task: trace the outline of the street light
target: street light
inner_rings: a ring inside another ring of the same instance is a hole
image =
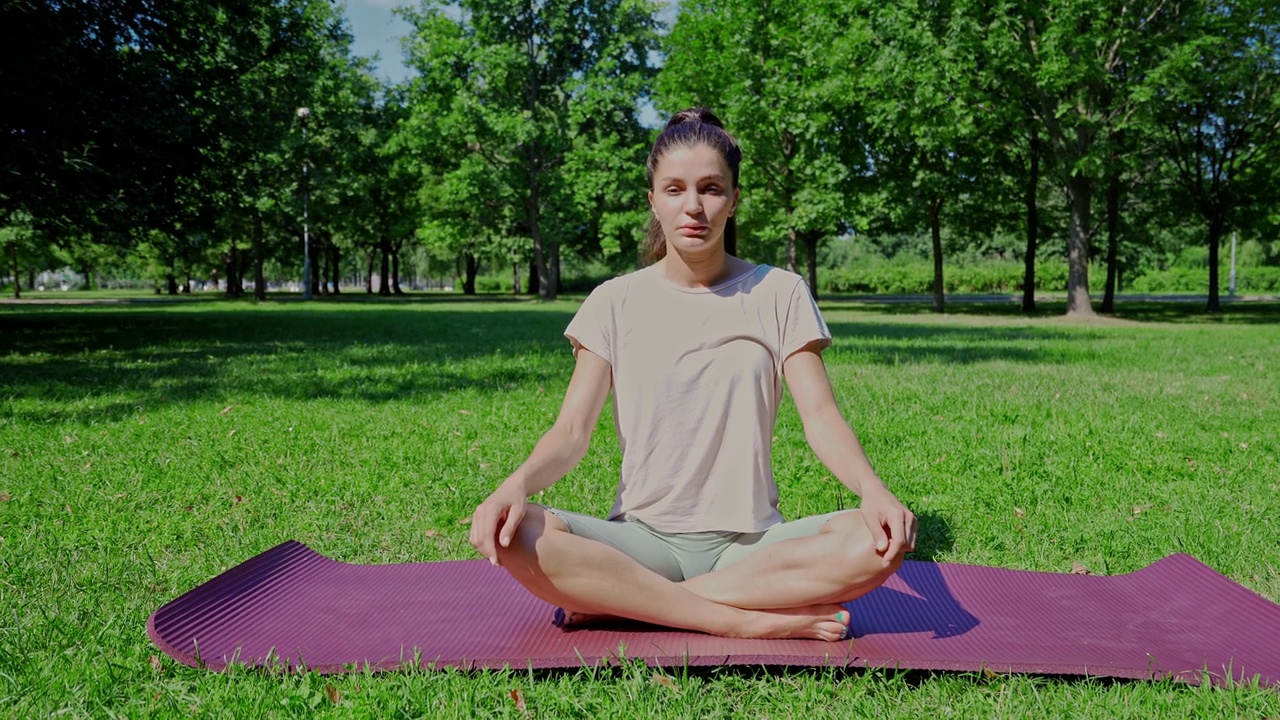
[[[303,184],[303,215],[304,249],[303,284],[302,300],[308,300],[312,299],[311,272],[309,250],[309,236],[308,215],[309,193],[308,165],[306,157],[307,143],[307,121],[310,115],[310,110],[306,107],[298,107],[296,114],[301,123],[303,136],[303,160],[302,164]]]

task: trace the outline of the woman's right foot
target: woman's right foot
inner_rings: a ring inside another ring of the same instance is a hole
[[[799,608],[749,611],[751,615],[743,637],[815,639],[834,642],[848,639],[851,635],[851,614],[840,605],[826,604]]]

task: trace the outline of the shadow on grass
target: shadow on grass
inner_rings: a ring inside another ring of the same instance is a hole
[[[471,388],[497,392],[568,376],[573,362],[563,332],[575,308],[517,301],[485,306],[449,296],[443,300],[370,303],[367,299],[308,305],[203,304],[199,307],[64,307],[0,313],[0,391],[12,401],[38,400],[39,410],[10,411],[33,423],[72,420],[86,423],[136,412],[139,406],[196,401],[230,401],[236,394],[295,400],[328,399],[381,402],[431,396]],[[1085,328],[957,327],[854,321],[830,325],[838,341],[831,354],[853,353],[856,361],[885,364],[938,362],[961,364],[997,360],[1037,363],[1073,361],[1070,346],[1100,336]]]
[[[828,323],[835,343],[829,352],[837,356],[848,353],[858,357],[855,361],[887,365],[936,363],[968,364],[998,360],[1032,363],[1058,363],[1071,361],[1069,347],[1100,339],[1102,335],[1094,331],[1077,328],[1002,327],[963,327],[854,321]]]
[[[48,400],[29,421],[72,420],[88,422],[132,411],[137,405],[222,399],[233,393],[292,399],[353,399],[371,402],[406,399],[471,388],[499,391],[568,374],[573,361],[563,333],[572,309],[511,307],[495,311],[459,307],[445,312],[413,311],[276,309],[260,313],[213,309],[192,312],[157,308],[116,311],[68,309],[55,313],[0,316],[0,392],[12,399]],[[93,411],[68,408],[68,403],[102,394],[124,396],[118,403],[95,403]]]

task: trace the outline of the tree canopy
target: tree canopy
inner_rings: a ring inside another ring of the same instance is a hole
[[[1232,231],[1247,235],[1242,257],[1259,269],[1280,265],[1275,167],[1280,167],[1280,12],[1262,0],[932,2],[751,3],[740,0],[687,0],[673,13],[645,0],[425,0],[401,11],[412,29],[403,44],[410,78],[395,86],[376,80],[369,60],[355,56],[340,6],[328,0],[94,0],[66,3],[32,1],[0,6],[0,179],[0,241],[15,294],[41,270],[67,269],[82,279],[129,276],[175,293],[200,285],[262,297],[273,284],[325,294],[361,281],[368,292],[400,293],[402,275],[456,276],[464,292],[503,289],[555,298],[571,275],[596,278],[634,266],[646,214],[643,164],[660,114],[699,104],[713,108],[744,147],[741,255],[805,272],[814,292],[919,288],[887,278],[911,262],[926,263],[936,311],[945,309],[945,293],[969,287],[972,263],[1022,264],[1009,281],[1032,310],[1037,287],[1067,291],[1069,313],[1093,313],[1091,268],[1104,271],[1106,312],[1122,279],[1197,267],[1210,311],[1218,309],[1220,248]]]

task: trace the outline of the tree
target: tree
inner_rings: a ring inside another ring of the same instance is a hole
[[[923,215],[929,228],[933,266],[933,311],[945,311],[942,230],[944,208],[974,190],[975,179],[985,174],[974,152],[983,130],[979,106],[987,98],[973,78],[980,67],[977,22],[964,2],[910,2],[871,6],[873,49],[871,65],[860,75],[862,103],[866,104],[877,179],[896,202],[887,211],[893,216]]]
[[[1016,65],[1026,74],[1011,81],[1024,83],[1030,89],[1035,114],[1052,160],[1051,167],[1065,191],[1070,208],[1068,247],[1068,314],[1093,315],[1088,286],[1089,245],[1093,229],[1093,197],[1107,175],[1106,166],[1115,137],[1135,122],[1135,96],[1141,96],[1159,48],[1178,42],[1184,29],[1180,19],[1184,3],[1166,0],[1110,0],[1101,4],[1090,0],[1052,0],[1046,3],[1013,0],[998,6],[999,24],[1020,49],[1022,60]]]
[[[624,145],[639,133],[634,90],[649,73],[648,56],[653,46],[653,7],[642,0],[468,0],[459,4],[455,20],[440,1],[426,0],[420,8],[403,13],[416,30],[409,46],[410,63],[423,77],[413,90],[413,124],[433,129],[430,140],[466,150],[421,176],[425,178],[453,173],[456,182],[482,178],[505,188],[504,194],[520,201],[519,233],[530,238],[540,297],[555,298],[558,289],[560,237],[577,235],[590,221],[574,202],[574,179],[565,169],[579,139],[619,137]],[[478,174],[463,158],[483,160],[487,171]],[[454,191],[443,197],[476,197],[479,193]],[[595,110],[588,115],[578,111],[584,104]],[[598,102],[602,93],[613,101]]]
[[[1221,242],[1233,222],[1241,222],[1239,215],[1245,211],[1264,212],[1280,198],[1272,173],[1280,157],[1280,6],[1260,0],[1240,0],[1229,4],[1204,1],[1195,3],[1185,21],[1193,34],[1192,41],[1170,47],[1153,75],[1157,82],[1148,92],[1146,108],[1156,127],[1156,139],[1173,170],[1173,179],[1205,224],[1209,254],[1208,313],[1220,310],[1219,263]]]
[[[846,3],[824,1],[805,5],[749,2],[745,0],[693,0],[684,2],[665,44],[666,59],[657,82],[659,106],[669,111],[700,105],[714,109],[744,148],[742,226],[753,231],[745,242],[761,251],[769,238],[782,240],[782,260],[788,270],[797,271],[799,246],[805,250],[810,290],[817,292],[817,249],[821,239],[842,233],[850,221],[855,177],[865,172],[866,158],[858,107],[853,102],[844,80],[861,69],[868,29]]]

